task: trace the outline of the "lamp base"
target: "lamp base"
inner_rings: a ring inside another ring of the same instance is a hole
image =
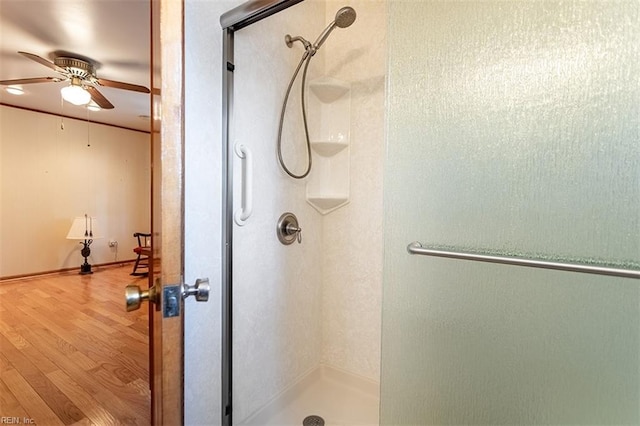
[[[84,275],[93,273],[91,269],[91,265],[87,263],[85,263],[81,265],[81,268],[79,274]]]
[[[92,242],[91,238],[80,243],[84,245],[83,246],[81,253],[84,259],[84,263],[81,266],[80,274],[83,275],[88,274],[92,274],[91,266],[88,262],[87,258],[89,257],[91,252],[90,249],[90,245]]]

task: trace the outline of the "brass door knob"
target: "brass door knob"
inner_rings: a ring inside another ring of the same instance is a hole
[[[158,299],[157,298],[156,286],[155,285],[146,290],[141,290],[139,286],[135,285],[130,285],[125,288],[125,295],[126,309],[128,312],[136,310],[140,308],[142,302],[146,300],[152,303],[156,303]]]

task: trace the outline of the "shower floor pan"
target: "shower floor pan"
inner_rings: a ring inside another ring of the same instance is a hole
[[[249,426],[302,426],[305,418],[312,415],[323,417],[326,426],[377,426],[379,422],[378,414],[379,410],[379,383],[326,366],[319,366],[277,397],[270,403],[241,424]]]

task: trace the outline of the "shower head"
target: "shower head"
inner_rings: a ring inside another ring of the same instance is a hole
[[[336,26],[341,28],[345,28],[351,25],[355,21],[356,17],[356,11],[352,8],[347,6],[340,9],[337,13],[334,21]]]
[[[338,10],[335,17],[334,21],[326,27],[324,31],[320,34],[313,46],[314,51],[318,49],[326,40],[335,27],[344,28],[348,27],[355,21],[356,17],[356,11],[351,7],[347,6]]]

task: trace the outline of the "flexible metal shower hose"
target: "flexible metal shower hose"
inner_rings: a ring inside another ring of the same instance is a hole
[[[311,172],[312,160],[310,142],[307,122],[305,102],[305,93],[307,72],[311,59],[313,55],[307,50],[300,60],[289,84],[283,102],[279,124],[277,144],[277,152],[279,163],[285,172],[291,177],[295,179],[300,179],[304,178]],[[297,175],[287,168],[282,157],[282,132],[285,113],[289,95],[293,85],[303,63],[305,64],[302,76],[301,97],[302,111],[305,135],[308,161],[306,170],[302,175]]]

